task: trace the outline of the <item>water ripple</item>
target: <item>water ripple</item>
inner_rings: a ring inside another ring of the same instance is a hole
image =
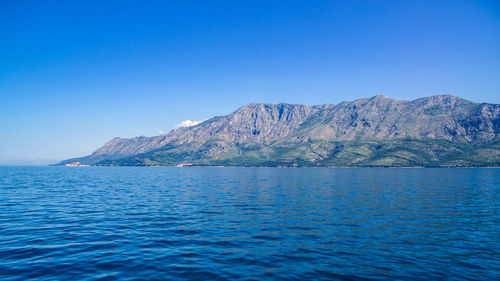
[[[201,168],[47,167],[0,167],[0,280],[496,280],[500,274],[500,249],[499,245],[500,221],[500,169],[349,169]]]

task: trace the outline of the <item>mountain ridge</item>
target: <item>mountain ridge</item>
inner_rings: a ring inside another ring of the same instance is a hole
[[[191,127],[176,128],[164,135],[150,137],[114,138],[88,156],[61,161],[59,166],[74,162],[91,165],[176,165],[183,164],[196,165],[317,166],[500,166],[498,145],[500,124],[500,104],[476,103],[451,95],[430,96],[409,101],[400,100],[378,95],[373,97],[322,105],[250,103],[225,116],[214,117]]]

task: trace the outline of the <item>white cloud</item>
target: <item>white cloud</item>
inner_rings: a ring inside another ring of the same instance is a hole
[[[158,133],[160,135],[164,135],[167,133],[161,130],[159,130]]]
[[[177,128],[185,127],[189,127],[197,125],[206,120],[196,121],[186,120],[184,121],[183,121],[175,126]]]

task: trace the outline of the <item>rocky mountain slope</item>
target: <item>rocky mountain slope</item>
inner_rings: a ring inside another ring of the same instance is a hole
[[[59,164],[77,162],[93,165],[173,165],[181,164],[198,165],[317,166],[500,166],[500,104],[479,104],[449,95],[441,95],[405,101],[379,96],[347,102],[314,106],[286,104],[249,104],[226,116],[212,118],[195,126],[176,129],[165,135],[151,137],[115,138],[88,156],[64,161]]]

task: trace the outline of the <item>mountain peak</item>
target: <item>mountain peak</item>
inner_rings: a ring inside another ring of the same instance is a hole
[[[384,95],[378,94],[380,95],[376,95],[371,98],[373,100],[389,99],[390,99],[390,98]]]
[[[243,163],[254,163],[258,165],[265,163],[283,164],[300,162],[309,165],[382,165],[415,165],[419,162],[423,165],[471,165],[500,163],[500,150],[496,146],[500,140],[500,105],[478,104],[450,95],[437,95],[409,101],[399,100],[380,95],[348,102],[311,106],[300,104],[290,104],[250,103],[225,116],[212,118],[196,126],[173,130],[168,134],[155,137],[115,138],[89,156],[65,161],[60,164],[75,162],[86,164],[106,163],[142,165],[154,163],[165,165],[184,163],[239,165]]]

